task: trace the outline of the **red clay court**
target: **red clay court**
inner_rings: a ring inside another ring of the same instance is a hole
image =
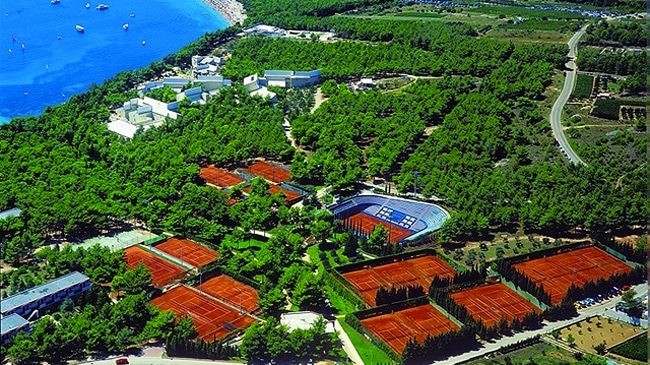
[[[482,320],[487,327],[492,326],[498,323],[501,318],[505,318],[509,323],[516,317],[521,320],[526,314],[534,311],[539,313],[540,310],[507,286],[501,283],[485,285],[459,291],[451,294],[452,299],[457,303],[465,307],[475,320]]]
[[[594,246],[590,246],[568,252],[515,264],[514,268],[529,277],[533,282],[543,285],[544,289],[551,295],[551,304],[555,305],[562,301],[572,283],[580,287],[588,281],[595,281],[600,278],[606,279],[616,273],[625,273],[633,270],[622,261]]]
[[[216,260],[218,253],[210,249],[192,241],[186,239],[170,238],[165,241],[155,246],[155,248],[181,260],[188,263],[193,266],[199,268]]]
[[[244,179],[226,170],[212,166],[200,168],[200,177],[210,184],[223,188],[233,186],[245,181]]]
[[[238,308],[241,306],[245,312],[254,312],[258,307],[258,294],[256,290],[251,287],[225,275],[220,275],[203,282],[199,287],[199,289],[210,295],[225,301]]]
[[[364,319],[360,321],[362,325],[376,337],[384,342],[399,354],[402,354],[408,340],[415,337],[421,344],[428,335],[434,336],[454,330],[458,330],[459,326],[447,318],[444,315],[429,304],[425,304],[419,306]]]
[[[421,285],[427,293],[431,282],[435,276],[441,276],[446,277],[453,276],[456,272],[452,267],[443,260],[434,255],[427,255],[373,267],[342,273],[342,276],[352,284],[357,290],[365,302],[375,307],[375,296],[377,291],[380,286],[386,288],[411,285]]]
[[[198,333],[198,337],[207,341],[218,340],[224,338],[233,330],[246,328],[253,323],[255,319],[206,296],[201,294],[196,291],[184,286],[178,286],[166,292],[161,296],[156,298],[150,302],[161,310],[171,310],[178,316],[189,316],[195,325]]]
[[[131,269],[135,268],[139,263],[143,263],[151,272],[153,286],[160,287],[167,285],[184,276],[185,272],[183,268],[172,263],[138,246],[132,246],[124,250],[125,256],[127,263],[127,267]]]
[[[399,226],[361,212],[352,215],[344,220],[343,225],[350,228],[360,230],[363,234],[370,235],[377,225],[383,225],[389,232],[389,240],[391,243],[395,243],[405,238],[414,234],[415,233]]]
[[[244,170],[256,176],[260,176],[271,182],[276,183],[280,183],[290,179],[291,175],[290,171],[284,168],[279,167],[269,163],[261,161],[257,161]]]

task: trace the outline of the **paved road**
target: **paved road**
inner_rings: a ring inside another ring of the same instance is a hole
[[[499,349],[503,346],[515,343],[519,341],[534,337],[536,335],[542,335],[585,319],[597,315],[602,315],[606,314],[607,310],[614,307],[616,303],[621,301],[620,296],[590,307],[579,312],[579,316],[568,320],[553,322],[545,322],[543,328],[533,331],[527,331],[516,334],[512,336],[506,337],[494,342],[485,344],[481,348],[452,357],[442,361],[437,361],[432,364],[439,365],[443,364],[453,365],[465,361],[482,357]],[[648,284],[644,283],[633,288],[640,297],[648,292]]]
[[[561,122],[561,117],[564,106],[568,100],[574,87],[576,76],[576,68],[575,59],[577,52],[577,45],[580,38],[584,33],[588,26],[585,26],[572,36],[568,43],[569,49],[568,57],[569,61],[565,64],[569,70],[565,72],[566,76],[564,86],[552,108],[550,117],[550,121],[554,137],[559,144],[561,150],[571,163],[578,164],[586,166],[586,165],[575,152],[570,145],[563,130]]]

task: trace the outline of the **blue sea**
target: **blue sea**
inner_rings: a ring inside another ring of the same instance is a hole
[[[200,0],[141,0],[137,1],[117,0],[107,0],[108,10],[96,10],[97,0],[90,2],[90,9],[85,8],[87,0],[62,0],[57,4],[51,4],[50,0],[0,0],[0,125],[17,116],[39,115],[48,105],[58,105],[69,99],[72,95],[86,91],[92,83],[98,84],[124,70],[138,69],[177,51],[203,34],[226,28],[229,24],[220,14]],[[83,34],[74,28],[78,24],[86,28]],[[125,23],[129,23],[128,30],[122,29]]]

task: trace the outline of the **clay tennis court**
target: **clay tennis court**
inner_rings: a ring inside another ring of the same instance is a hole
[[[375,297],[376,293],[380,286],[386,288],[413,285],[421,285],[427,293],[431,282],[435,276],[449,277],[454,275],[456,272],[452,267],[443,260],[433,255],[429,255],[419,257],[363,269],[342,273],[342,276],[352,284],[357,290],[365,302],[373,306],[376,306]]]
[[[261,161],[257,161],[244,170],[256,176],[261,176],[267,180],[276,183],[280,183],[290,179],[291,175],[290,171],[286,169]]]
[[[246,180],[226,170],[219,168],[217,168],[211,165],[211,166],[200,168],[200,176],[206,183],[214,185],[222,188],[227,187],[234,186]]]
[[[165,241],[155,246],[155,248],[181,260],[188,263],[193,266],[199,268],[216,260],[218,256],[217,252],[192,241],[186,239],[170,238]]]
[[[135,268],[138,264],[142,263],[150,270],[153,285],[157,287],[161,287],[169,284],[185,275],[185,270],[181,267],[174,264],[138,246],[132,246],[124,250],[127,267],[131,269]]]
[[[507,286],[501,283],[485,285],[459,291],[451,294],[452,299],[457,303],[465,307],[475,320],[482,320],[486,326],[490,327],[498,323],[501,318],[505,318],[509,323],[516,317],[521,320],[526,314],[534,311],[539,313],[540,310]]]
[[[369,236],[377,225],[383,225],[389,232],[389,240],[391,243],[395,243],[405,238],[414,234],[415,233],[399,226],[360,212],[352,215],[344,220],[343,225],[346,227],[362,231],[360,232]]]
[[[588,281],[596,281],[600,278],[606,279],[616,273],[625,273],[633,270],[622,261],[594,246],[590,246],[568,252],[515,264],[514,268],[527,276],[534,282],[541,285],[551,296],[551,305],[559,304],[566,294],[568,289],[572,283],[580,287]]]
[[[376,337],[384,342],[399,354],[402,354],[408,340],[414,337],[421,343],[429,335],[433,336],[454,330],[458,330],[459,326],[452,322],[441,313],[429,304],[426,304],[398,311],[388,314],[381,315],[360,320],[363,327],[369,331]]]
[[[258,307],[258,294],[255,289],[228,276],[224,275],[219,275],[203,282],[198,288],[208,294],[225,301],[238,308],[242,308],[245,312],[254,312]]]
[[[178,286],[166,292],[161,296],[156,298],[150,302],[161,310],[171,310],[178,316],[189,316],[192,320],[198,333],[198,337],[204,340],[209,341],[222,339],[229,334],[233,330],[246,328],[252,324],[255,320],[251,317],[210,298],[184,286]]]
[[[269,185],[268,193],[272,195],[281,192],[283,192],[285,196],[285,203],[289,205],[293,204],[301,199],[301,195],[293,191],[288,190],[281,187],[277,185]],[[248,194],[250,191],[252,187],[248,186],[243,189],[243,191]]]

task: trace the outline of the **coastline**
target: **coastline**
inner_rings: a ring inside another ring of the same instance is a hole
[[[235,0],[202,0],[207,4],[219,13],[226,19],[230,26],[237,24],[240,26],[247,17],[246,12],[242,4]]]

